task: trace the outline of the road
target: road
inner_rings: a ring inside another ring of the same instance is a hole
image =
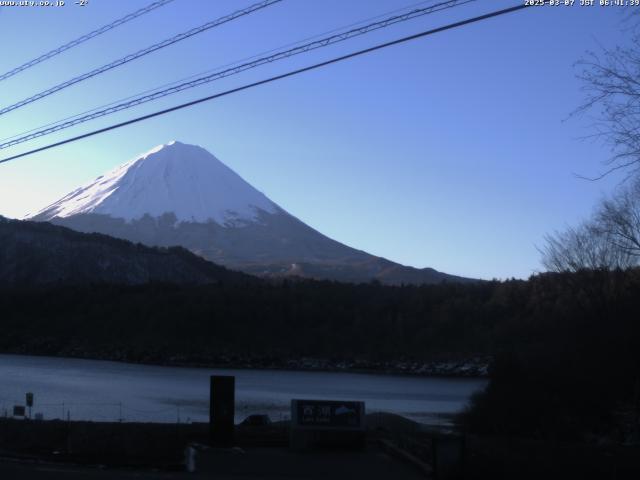
[[[133,470],[111,469],[58,464],[43,464],[0,460],[0,478],[8,480],[72,480],[76,479],[97,480],[131,480],[135,479],[154,480],[170,480],[182,478],[198,478],[182,472],[157,472],[142,470]]]
[[[424,478],[417,470],[389,456],[374,446],[362,452],[328,452],[296,453],[284,448],[260,448],[248,449],[242,453],[210,452],[200,453],[196,463],[198,469],[195,473],[106,468],[47,463],[28,463],[0,459],[0,478],[4,480],[67,480],[81,479],[92,480],[131,480],[135,479],[150,480],[198,479],[247,480],[323,480],[329,478],[333,480],[351,480],[355,478],[365,478],[369,480],[418,480]]]

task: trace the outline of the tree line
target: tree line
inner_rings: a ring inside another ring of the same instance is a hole
[[[429,360],[488,355],[494,358],[488,391],[477,398],[468,428],[486,432],[532,434],[536,432],[571,434],[610,425],[617,408],[637,409],[640,390],[640,321],[640,269],[602,269],[540,274],[525,280],[391,287],[375,283],[354,285],[333,282],[301,281],[220,284],[189,287],[155,284],[140,286],[97,285],[0,290],[0,350],[4,352],[73,356],[159,363],[244,365],[249,358],[254,366],[269,366],[285,360],[311,357],[350,361]]]

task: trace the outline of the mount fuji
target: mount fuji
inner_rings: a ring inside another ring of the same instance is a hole
[[[84,232],[97,232],[152,246],[182,246],[206,259],[230,268],[261,276],[295,276],[351,282],[365,282],[376,280],[386,284],[416,284],[469,280],[439,272],[430,268],[419,269],[404,266],[347,246],[325,236],[288,213],[257,190],[210,153],[201,147],[173,141],[156,147],[67,195],[34,215],[27,216],[26,220],[50,222]]]

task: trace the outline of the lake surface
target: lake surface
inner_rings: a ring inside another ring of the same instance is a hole
[[[45,419],[68,418],[72,420],[176,422],[208,421],[209,376],[213,374],[232,375],[236,376],[236,422],[253,413],[267,413],[274,420],[289,418],[290,402],[291,398],[304,398],[366,401],[366,412],[384,411],[400,414],[420,422],[432,424],[446,423],[446,416],[464,408],[471,394],[485,387],[486,379],[453,379],[367,374],[261,370],[190,368],[139,365],[114,362],[61,358],[0,355],[0,416],[11,415],[14,404],[25,405],[25,392],[33,392],[35,398],[33,414],[42,413]]]

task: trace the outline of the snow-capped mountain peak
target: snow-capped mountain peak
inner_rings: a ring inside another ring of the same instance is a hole
[[[292,276],[355,282],[367,282],[374,279],[391,284],[414,283],[436,283],[444,280],[465,281],[429,268],[421,269],[404,266],[350,247],[325,236],[280,208],[203,148],[174,141],[156,147],[76,190],[28,219],[36,221],[46,221],[82,232],[95,232],[149,245],[162,247],[181,246],[206,259],[230,268],[262,276]]]
[[[221,225],[243,221],[255,221],[260,211],[275,213],[281,209],[263,194],[254,188],[209,152],[198,146],[172,141],[152,149],[67,195],[29,218],[47,219],[64,218],[81,214],[100,214],[129,221],[139,219],[146,215],[159,217],[167,213],[173,213],[179,222],[193,222],[204,223],[213,221]]]

